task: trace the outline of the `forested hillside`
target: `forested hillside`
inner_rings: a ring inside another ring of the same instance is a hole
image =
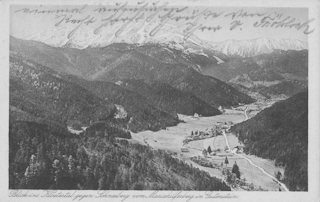
[[[176,114],[177,113],[187,115],[193,115],[197,113],[203,116],[212,116],[221,114],[221,112],[216,108],[210,105],[206,102],[193,95],[192,93],[187,93],[179,90],[167,84],[159,82],[152,82],[148,84],[140,80],[123,80],[120,85],[130,90],[139,92],[142,95],[149,101],[165,112],[170,113]]]
[[[275,85],[269,87],[263,88],[263,89],[259,91],[262,95],[278,95],[283,94],[289,96],[291,96],[306,89],[307,89],[307,82],[301,81],[291,80],[293,81],[285,81]]]
[[[9,189],[56,189],[113,190],[211,190],[231,191],[229,187],[221,181],[198,169],[194,168],[180,160],[174,158],[169,154],[161,150],[153,150],[149,147],[131,143],[123,139],[115,139],[116,136],[125,136],[125,131],[113,130],[111,126],[107,127],[96,127],[79,136],[75,135],[60,133],[52,130],[45,125],[33,122],[23,121],[14,121],[10,119],[9,141],[10,145],[9,172]]]
[[[102,120],[106,120],[113,116],[117,109],[114,104],[121,105],[127,113],[126,117],[116,120],[119,124],[135,132],[148,129],[151,130],[158,130],[170,126],[176,125],[179,121],[176,113],[170,114],[160,110],[146,99],[145,97],[133,91],[131,91],[113,83],[107,82],[103,82],[87,81],[83,79],[57,72],[51,69],[29,60],[25,60],[17,57],[10,57],[10,105],[18,109],[31,114],[36,117],[58,122],[66,126],[71,126],[74,122],[78,122],[81,126],[85,127],[89,126],[91,122]]]
[[[231,129],[245,145],[244,152],[255,155],[264,158],[275,160],[276,165],[285,166],[284,178],[284,182],[290,190],[299,191],[304,191],[308,190],[308,93],[304,91],[293,96],[283,101],[276,103],[272,106],[262,111],[253,118],[241,123],[234,125]]]

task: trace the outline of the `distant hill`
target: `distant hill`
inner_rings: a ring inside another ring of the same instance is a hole
[[[284,74],[288,74],[296,77],[300,77],[300,80],[307,80],[308,76],[308,50],[274,50],[272,53],[259,55],[254,57],[254,60],[264,69],[270,69],[277,73],[283,74],[281,75],[284,76]]]
[[[308,50],[274,50],[271,52],[262,54],[255,56],[244,58],[235,57],[231,57],[223,63],[219,64],[213,64],[204,68],[203,69],[203,74],[213,76],[220,79],[224,81],[228,81],[244,74],[248,74],[252,80],[257,81],[272,81],[289,79],[290,80],[308,80]]]
[[[10,105],[13,106],[34,116],[57,121],[66,126],[75,121],[79,122],[84,126],[89,125],[91,121],[105,120],[113,116],[113,113],[115,106],[104,101],[80,86],[64,80],[57,74],[53,71],[40,65],[36,65],[33,63],[12,57],[10,59]]]
[[[115,83],[124,79],[132,79],[143,80],[147,83],[155,81],[165,83],[176,89],[186,93],[190,93],[201,99],[214,107],[235,105],[239,103],[246,103],[253,102],[253,99],[245,94],[238,91],[229,85],[214,78],[202,75],[199,71],[201,71],[201,65],[207,65],[216,60],[212,55],[211,59],[205,56],[193,53],[178,55],[179,50],[174,50],[164,46],[160,46],[157,44],[140,47],[134,44],[114,44],[101,48],[89,48],[81,50],[70,48],[55,48],[39,42],[22,40],[10,37],[10,54],[27,59],[31,59],[43,65],[60,72],[75,75],[79,77],[91,80],[108,81]],[[167,57],[171,50],[175,57]],[[167,58],[167,61],[162,59]]]
[[[188,115],[193,115],[196,113],[203,116],[211,116],[221,114],[219,110],[193,95],[194,94],[184,92],[172,87],[167,84],[159,82],[152,82],[148,84],[140,80],[124,80],[118,83],[124,87],[140,93],[162,110],[172,114],[172,112],[176,113]]]
[[[231,131],[237,135],[240,141],[245,144],[244,152],[255,155],[264,158],[275,160],[276,165],[285,166],[284,181],[290,190],[295,191],[304,191],[308,190],[308,94],[306,91],[297,94],[283,101],[275,103],[273,106],[262,111],[252,118],[244,122],[235,125],[231,127]]]
[[[48,120],[55,121],[61,124],[66,128],[67,125],[71,126],[75,123],[84,127],[88,126],[93,122],[113,119],[118,110],[114,104],[122,105],[129,114],[122,120],[117,120],[118,124],[122,125],[125,129],[128,123],[129,130],[138,131],[149,129],[156,130],[177,124],[179,121],[177,117],[162,111],[147,102],[145,98],[139,94],[112,83],[89,82],[79,78],[73,77],[74,79],[67,75],[60,74],[48,68],[33,62],[11,56],[10,61],[10,105],[27,113],[32,117],[37,117],[43,120]],[[133,120],[129,121],[132,116]]]
[[[281,74],[271,69],[260,69],[253,71],[249,72],[249,74],[250,78],[254,81],[280,81],[285,79]]]
[[[243,86],[247,88],[251,88],[255,86],[253,85],[255,85],[251,79],[248,74],[242,74],[244,75],[240,75],[230,80],[229,82],[235,84]]]
[[[66,79],[83,87],[93,93],[98,97],[104,100],[108,103],[113,103],[122,106],[127,113],[128,111],[128,117],[133,118],[127,125],[123,125],[124,129],[127,127],[134,132],[145,130],[150,130],[154,131],[178,124],[180,122],[177,116],[176,110],[170,111],[170,108],[166,107],[160,108],[150,99],[154,99],[151,94],[149,98],[132,90],[116,84],[110,82],[100,81],[89,81],[72,76],[65,76],[65,80]]]
[[[307,82],[292,80],[288,81],[285,81],[275,85],[268,87],[265,88],[259,91],[261,94],[266,95],[279,95],[283,94],[289,96],[291,96],[299,92],[303,91],[307,89]]]
[[[91,79],[103,81],[111,81],[116,82],[125,79],[129,79],[142,80],[148,83],[155,81],[165,83],[175,88],[185,92],[194,94],[197,97],[216,107],[223,106],[229,106],[238,104],[239,102],[248,103],[253,102],[253,99],[245,94],[238,91],[229,85],[215,78],[203,75],[192,68],[192,67],[181,64],[164,64],[137,51],[134,50],[124,55],[115,62],[94,75]]]
[[[308,49],[308,45],[307,42],[291,39],[269,38],[255,38],[257,39],[245,40],[228,40],[220,42],[208,42],[212,47],[213,50],[219,51],[229,56],[250,57],[271,52],[278,49],[283,50],[299,50]]]

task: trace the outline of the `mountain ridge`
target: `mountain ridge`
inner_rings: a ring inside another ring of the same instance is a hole
[[[219,51],[229,56],[250,57],[266,53],[270,53],[277,49],[284,50],[301,50],[308,49],[308,43],[300,40],[294,39],[267,38],[257,38],[249,40],[228,40],[221,42],[208,42],[214,50]]]
[[[114,43],[119,43],[138,44],[142,45],[149,44],[163,44],[175,49],[182,50],[188,54],[188,50],[200,54],[206,55],[205,50],[216,51],[220,52],[229,56],[249,57],[265,53],[269,53],[276,49],[287,50],[300,50],[309,48],[307,42],[295,39],[265,38],[267,37],[243,40],[238,40],[232,39],[219,42],[204,40],[202,40],[192,33],[187,39],[181,29],[176,26],[168,24],[162,25],[160,30],[154,34],[151,34],[152,30],[160,24],[155,22],[137,21],[139,22],[132,22],[129,27],[125,27],[119,36],[119,34],[115,32],[120,29],[122,24],[120,22],[101,29],[97,32],[96,28],[90,25],[84,26],[80,26],[74,34],[69,38],[69,34],[73,29],[69,26],[59,26],[44,32],[35,34],[26,38],[28,40],[39,41],[55,47],[67,47],[80,49],[84,49],[90,47],[104,47]]]
[[[112,44],[109,46],[101,48],[93,48],[81,50],[66,48],[54,48],[43,44],[39,45],[32,41],[25,41],[18,39],[12,38],[10,45],[10,53],[19,57],[30,58],[35,61],[54,70],[73,75],[90,80],[108,81],[115,83],[124,79],[143,79],[147,82],[158,81],[166,83],[179,90],[191,93],[208,103],[214,107],[236,105],[239,103],[246,103],[254,101],[248,96],[239,92],[227,84],[210,77],[203,75],[194,67],[199,64],[191,61],[201,61],[203,60],[191,57],[183,60],[185,58],[179,58],[184,63],[166,62],[159,61],[163,54],[159,52],[166,48],[157,45],[153,45],[152,56],[143,53],[150,51],[150,47],[140,47],[136,50],[134,45],[128,44]],[[204,85],[200,81],[206,81]],[[176,55],[182,52],[177,51]],[[209,64],[210,60],[205,63]]]

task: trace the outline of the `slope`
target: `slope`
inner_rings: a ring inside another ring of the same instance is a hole
[[[58,73],[32,61],[28,61],[14,57],[10,57],[10,76],[11,80],[10,101],[11,105],[23,111],[30,113],[36,117],[40,116],[44,120],[54,120],[64,125],[73,126],[77,125],[82,127],[86,127],[97,121],[109,121],[116,122],[116,124],[125,128],[128,126],[128,130],[138,131],[150,129],[151,130],[156,130],[177,124],[179,122],[177,118],[166,113],[147,103],[145,98],[138,94],[111,83],[98,84],[100,82],[90,82],[79,78],[64,74]],[[124,105],[124,110],[129,110],[129,115],[120,119],[113,119],[119,110],[114,104]],[[132,116],[133,120],[129,121]]]
[[[179,90],[193,94],[213,106],[227,106],[234,105],[240,102],[245,103],[252,102],[251,98],[228,85],[215,79],[204,76],[198,73],[200,65],[209,65],[210,61],[214,62],[214,60],[200,55],[193,54],[185,55],[185,58],[179,56],[175,61],[160,61],[154,58],[162,58],[161,53],[166,51],[165,58],[168,54],[167,47],[156,45],[150,45],[140,48],[133,44],[114,44],[101,48],[89,48],[82,50],[67,48],[54,48],[39,42],[22,40],[10,37],[10,50],[12,54],[27,59],[31,60],[60,72],[71,74],[84,78],[102,81],[109,81],[116,82],[122,79],[144,79],[147,83],[150,81],[157,81],[166,83]],[[144,77],[138,75],[144,71]],[[202,64],[200,62],[207,61]],[[175,53],[176,56],[180,54]],[[172,75],[168,77],[165,75]],[[204,83],[199,81],[205,81]]]
[[[72,82],[77,84],[83,87],[93,93],[98,97],[104,100],[109,103],[113,103],[122,106],[130,118],[129,124],[123,125],[124,128],[128,127],[128,129],[134,132],[145,130],[150,130],[154,131],[178,124],[180,122],[175,112],[171,111],[167,108],[159,108],[152,102],[142,95],[132,90],[127,89],[123,87],[110,82],[100,81],[89,81],[75,77],[70,75],[66,75],[65,78]]]
[[[107,103],[90,92],[79,86],[64,80],[57,74],[51,70],[40,65],[36,65],[28,61],[25,61],[18,58],[10,57],[10,105],[27,112],[36,117],[40,116],[42,118],[50,120],[51,119],[65,125],[69,125],[75,121],[79,122],[84,126],[90,124],[90,122],[100,120],[106,120],[113,116],[113,111],[115,110],[115,106]]]
[[[174,88],[167,84],[158,82],[152,82],[148,84],[140,80],[123,80],[118,84],[132,90],[138,92],[147,98],[151,102],[153,103],[161,109],[169,113],[176,113],[188,115],[193,115],[196,113],[203,116],[211,116],[220,114],[220,111],[218,109],[211,106],[207,103],[190,93],[183,92],[175,88]]]
[[[308,76],[308,50],[299,50],[301,51],[289,50],[286,51],[282,50],[275,50],[272,52],[246,58],[231,57],[223,63],[216,65],[214,64],[203,69],[203,74],[207,75],[214,76],[224,81],[228,81],[236,77],[244,74],[248,74],[252,80],[259,81],[271,81],[288,79],[303,80],[307,80]]]
[[[291,96],[299,92],[304,91],[307,87],[307,83],[302,81],[291,80],[289,81],[285,81],[275,85],[268,87],[265,88],[259,91],[262,95],[279,95],[283,94],[289,96]]]
[[[96,130],[82,136],[73,136],[55,132],[49,129],[42,124],[30,122],[10,122],[9,127],[9,189],[66,190],[182,190],[230,191],[229,187],[219,179],[212,177],[207,173],[191,166],[171,156],[171,154],[161,150],[153,150],[149,147],[131,143],[125,140],[118,140],[110,137],[115,135],[114,131]]]
[[[115,62],[94,75],[91,79],[103,81],[111,81],[115,82],[127,79],[143,80],[144,82],[149,83],[155,81],[165,83],[175,88],[185,92],[191,93],[213,106],[217,107],[222,106],[229,106],[238,104],[239,102],[248,103],[252,102],[254,100],[247,95],[238,91],[229,85],[215,78],[203,75],[192,68],[192,67],[181,64],[174,64],[162,63],[137,51],[133,50],[124,55]]]
[[[276,161],[276,165],[285,166],[284,178],[284,182],[290,190],[297,191],[304,191],[308,190],[308,92],[301,92],[283,101],[279,102],[257,114],[255,117],[231,127],[231,131],[239,136],[239,140],[245,144],[244,152],[251,154],[259,156],[259,157],[271,159]]]

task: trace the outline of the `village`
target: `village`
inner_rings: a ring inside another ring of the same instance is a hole
[[[284,172],[283,168],[275,166],[273,161],[246,154],[244,152],[244,146],[240,143],[236,134],[231,133],[230,129],[233,125],[250,118],[261,110],[270,106],[274,100],[263,101],[247,105],[240,105],[235,108],[219,108],[222,113],[221,115],[210,117],[202,117],[199,113],[192,116],[188,116],[179,114],[179,118],[185,122],[174,127],[170,127],[157,132],[147,131],[141,132],[136,134],[132,132],[133,140],[149,146],[155,149],[163,149],[172,155],[172,157],[179,159],[199,169],[207,172],[212,176],[217,177],[225,182],[235,191],[260,191],[275,190],[279,191],[281,178]]]
[[[230,132],[230,128],[234,123],[230,121],[225,123],[220,122],[216,123],[212,128],[208,128],[203,131],[196,130],[190,132],[192,133],[183,140],[183,147],[181,148],[181,152],[185,153],[189,152],[188,143],[194,141],[206,139],[213,142],[202,150],[202,156],[199,155],[191,157],[190,160],[201,166],[216,169],[221,171],[222,175],[224,175],[224,181],[231,186],[234,190],[250,190],[267,191],[260,187],[262,186],[257,187],[252,183],[246,183],[246,178],[241,178],[241,173],[237,164],[236,159],[239,158],[234,156],[235,153],[243,153],[243,145],[240,144],[232,148],[231,152],[227,146],[221,150],[220,145],[215,145],[215,137],[219,136],[223,137],[223,132]],[[235,160],[233,165],[229,165],[229,159],[231,158]]]
[[[230,132],[230,128],[233,124],[232,120],[227,122],[217,122],[212,128],[208,128],[203,131],[195,130],[197,131],[191,131],[190,135],[185,137],[183,141],[183,146],[187,146],[189,142],[194,141],[212,138],[223,135],[223,131],[228,133]],[[206,156],[218,156],[222,157],[227,156],[232,156],[234,152],[235,153],[242,153],[243,151],[243,147],[242,145],[238,145],[231,149],[233,150],[229,152],[229,148],[226,146],[223,150],[220,148],[215,147],[214,140],[216,139],[213,139],[213,147],[212,149],[210,145],[206,148],[208,149],[203,149],[203,155]],[[188,152],[188,148],[181,148],[182,153],[183,152]]]
[[[238,154],[243,154],[244,146],[240,142],[232,141],[231,148],[228,142],[226,132],[229,137],[234,137],[230,132],[230,128],[234,123],[231,121],[221,122],[217,121],[211,128],[207,128],[203,130],[199,130],[191,131],[190,135],[187,135],[183,141],[183,146],[181,149],[181,153],[187,153],[191,151],[188,149],[195,149],[200,147],[194,147],[192,144],[202,139],[203,145],[203,149],[200,155],[190,157],[191,161],[201,166],[206,167],[213,169],[219,170],[222,174],[224,176],[223,180],[233,188],[233,190],[244,191],[267,191],[267,189],[261,187],[256,185],[252,182],[247,184],[247,179],[243,175],[243,171],[240,171],[239,166],[237,163],[237,159],[242,164],[244,159]],[[258,111],[262,106],[256,105],[257,109],[252,106],[250,110],[248,106],[239,106],[235,111],[242,111],[245,115],[245,119],[249,119],[248,115],[251,112]],[[278,181],[282,180],[282,172],[278,171],[275,171],[274,175]],[[227,114],[225,110],[218,108],[225,114]],[[275,191],[281,191],[280,187]]]

